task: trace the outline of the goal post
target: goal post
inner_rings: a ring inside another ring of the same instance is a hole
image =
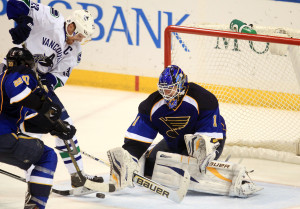
[[[177,64],[188,76],[189,81],[197,83],[204,87],[216,95],[220,104],[220,111],[224,118],[227,126],[227,137],[223,155],[230,155],[238,157],[257,158],[300,164],[300,54],[300,38],[290,38],[289,35],[277,33],[277,28],[266,27],[256,28],[258,34],[251,34],[232,32],[228,26],[204,24],[196,27],[177,26],[171,25],[165,29],[164,52],[164,63],[165,67],[171,64]],[[295,37],[300,37],[300,32],[292,29],[284,29]]]

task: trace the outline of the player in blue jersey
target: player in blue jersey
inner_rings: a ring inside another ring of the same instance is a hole
[[[139,105],[139,111],[136,118],[128,129],[125,135],[125,142],[122,147],[118,147],[108,151],[108,155],[111,165],[111,181],[116,184],[117,188],[121,189],[132,185],[133,172],[143,172],[148,176],[157,181],[169,186],[176,187],[179,183],[185,170],[189,172],[192,180],[190,184],[189,189],[197,191],[236,196],[245,196],[256,191],[256,188],[252,182],[242,187],[242,180],[245,173],[244,168],[234,165],[225,166],[227,170],[219,170],[212,173],[207,171],[207,165],[212,166],[213,160],[217,160],[221,155],[226,139],[226,127],[224,118],[220,114],[218,100],[211,92],[196,84],[188,81],[187,75],[176,65],[170,65],[160,74],[158,85],[158,91],[153,93]],[[164,137],[154,148],[149,148],[158,133]],[[144,169],[140,170],[140,164],[143,158],[145,152],[145,161]],[[225,176],[222,180],[215,174],[218,172]],[[232,171],[227,169],[235,167]],[[247,193],[243,193],[246,189]]]
[[[25,43],[27,49],[34,55],[39,54],[46,56],[43,61],[39,61],[37,69],[42,82],[49,89],[49,96],[54,102],[60,106],[62,110],[61,119],[71,124],[73,123],[66,109],[54,91],[56,88],[64,86],[68,79],[74,67],[78,65],[81,61],[82,49],[81,45],[91,40],[95,28],[94,23],[94,19],[90,13],[86,10],[75,10],[72,15],[65,19],[57,10],[48,6],[30,1],[9,0],[7,3],[7,17],[14,20],[17,24],[15,27],[9,30],[14,44],[18,44]],[[81,181],[69,155],[63,140],[58,137],[55,139],[56,146],[59,150],[60,155],[67,169],[71,176],[71,183],[73,187],[78,187],[83,186],[83,181]],[[21,127],[23,132],[29,134],[30,130],[40,134],[50,131],[44,128],[45,119],[34,113],[26,118],[25,122]],[[80,170],[83,173],[84,177],[96,182],[103,182],[103,178],[98,176],[88,175],[84,172],[83,160],[80,152],[79,143],[75,135],[73,140],[79,152],[74,157]]]
[[[63,131],[57,121],[61,114],[61,108],[44,95],[43,91],[38,88],[36,74],[32,69],[34,68],[34,60],[32,54],[26,49],[14,47],[7,53],[7,69],[0,76],[0,105],[0,162],[19,167],[26,171],[31,165],[35,165],[34,169],[32,170],[28,184],[28,192],[26,197],[25,208],[45,208],[51,189],[53,181],[53,177],[57,163],[57,156],[53,149],[47,146],[40,140],[36,138],[30,137],[19,132],[19,126],[23,121],[28,112],[33,109],[49,121],[49,132],[54,135],[67,139],[71,139],[77,130],[73,127],[66,123],[68,130]]]

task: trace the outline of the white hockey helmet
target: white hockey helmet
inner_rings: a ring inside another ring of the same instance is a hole
[[[75,10],[72,14],[72,15],[67,18],[66,21],[65,28],[66,26],[66,35],[69,36],[74,36],[79,33],[85,36],[85,38],[80,42],[83,44],[84,44],[92,39],[92,36],[95,30],[94,19],[90,13],[86,10]],[[68,25],[72,24],[70,23],[74,23],[76,27],[76,28],[73,34],[68,34],[67,29]]]

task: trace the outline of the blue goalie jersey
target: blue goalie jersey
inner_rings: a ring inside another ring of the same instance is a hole
[[[0,76],[1,85],[0,98],[0,135],[10,133],[17,133],[19,125],[23,122],[26,114],[30,109],[22,106],[17,103],[23,100],[30,95],[33,90],[37,87],[37,81],[34,74],[32,70],[23,66],[14,67],[12,70],[7,70],[3,72]]]
[[[208,136],[212,138],[212,140],[222,140],[226,138],[226,128],[224,119],[220,114],[218,100],[213,94],[197,84],[189,83],[188,88],[185,94],[176,109],[170,109],[158,91],[154,92],[145,100],[139,105],[139,112],[135,120],[128,129],[125,136],[125,142],[133,140],[145,143],[151,144],[156,137],[158,133],[161,134],[166,141],[171,151],[175,153],[181,153],[186,147],[184,140],[184,134],[199,134]]]

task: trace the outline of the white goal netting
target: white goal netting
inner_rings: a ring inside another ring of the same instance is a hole
[[[229,155],[241,157],[259,158],[300,164],[300,85],[297,77],[300,72],[300,48],[296,45],[278,44],[276,37],[264,42],[260,41],[259,36],[254,40],[242,40],[238,35],[233,38],[228,38],[228,33],[218,32],[218,36],[202,35],[196,32],[180,31],[180,28],[171,31],[171,49],[165,51],[165,56],[171,56],[170,63],[180,66],[187,75],[190,81],[198,83],[215,94],[220,102],[220,111],[225,119],[227,127],[227,138],[223,155]],[[273,32],[278,28],[256,27],[257,34],[287,37],[300,37],[300,31],[288,29],[281,30],[280,35]],[[202,25],[196,27],[217,30],[229,31],[229,26],[215,25]],[[288,35],[281,32],[288,31]],[[299,65],[297,70],[297,61]]]

